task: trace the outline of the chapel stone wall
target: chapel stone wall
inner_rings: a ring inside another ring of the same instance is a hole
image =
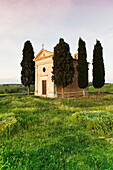
[[[77,60],[73,60],[73,65],[75,70],[74,75],[74,76],[72,84],[70,84],[65,88],[64,89],[64,97],[73,97],[78,95],[82,95],[83,91],[83,90],[79,88],[78,83],[78,73],[77,69],[78,61]],[[62,88],[61,87],[57,87],[57,97],[62,97]],[[88,92],[88,86],[85,90],[87,96]]]

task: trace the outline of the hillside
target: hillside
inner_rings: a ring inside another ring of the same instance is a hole
[[[113,169],[113,97],[112,93],[107,95],[93,95],[85,97],[78,97],[71,99],[57,99],[41,98],[33,96],[20,95],[16,96],[10,96],[0,95],[0,161],[0,169],[25,169],[29,170],[36,169],[51,169],[49,170],[61,169]]]

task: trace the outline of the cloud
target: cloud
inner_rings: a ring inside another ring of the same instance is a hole
[[[53,27],[60,25],[60,21],[63,20],[68,13],[71,12],[72,5],[72,1],[70,0],[45,0],[38,0],[40,1],[34,0],[20,0],[16,1],[12,0],[5,0],[1,2],[0,3],[0,16],[2,16],[0,19],[0,35],[3,39],[8,36],[15,37],[24,36],[25,34],[34,33],[37,29],[37,32],[41,32],[42,34],[43,35],[48,29],[48,31],[53,29]]]
[[[7,76],[3,78],[0,78],[0,84],[8,84],[12,83],[13,84],[18,83],[16,84],[20,83],[20,80],[16,77],[18,76],[14,77],[7,77]]]
[[[52,50],[53,52],[53,48],[57,43],[60,37],[64,38],[67,43],[69,43],[71,50],[71,52],[75,53],[78,47],[78,38],[81,36],[86,43],[86,45],[88,52],[88,60],[92,60],[92,55],[93,45],[95,44],[95,40],[99,39],[104,47],[105,53],[107,56],[106,64],[108,69],[108,65],[112,60],[112,45],[113,43],[111,38],[113,35],[113,26],[112,22],[113,12],[113,4],[111,0],[101,0],[97,1],[89,0],[17,0],[4,0],[0,2],[0,62],[0,70],[1,68],[0,79],[4,76],[5,78],[9,76],[13,78],[13,77],[20,76],[20,61],[22,57],[22,49],[26,40],[30,40],[33,45],[35,53],[38,53],[41,48],[42,43],[44,43],[47,50]],[[110,66],[110,71],[112,74],[112,69]],[[4,71],[4,75],[2,74]]]
[[[1,9],[0,13],[6,18],[14,19],[15,18],[16,20],[20,19],[25,20],[29,17],[35,17],[40,16],[38,17],[44,16],[51,15],[51,17],[56,15],[57,14],[58,16],[62,14],[63,15],[64,15],[69,12],[70,9],[71,11],[71,4],[72,4],[71,0],[38,0],[20,0],[16,1],[10,0],[5,0],[1,2],[0,3]]]

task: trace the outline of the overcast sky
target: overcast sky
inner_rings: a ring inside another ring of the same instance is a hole
[[[106,83],[111,82],[113,83],[113,20],[113,0],[0,0],[0,84],[5,83],[20,83],[21,71],[20,63],[22,59],[22,52],[24,45],[25,41],[30,40],[32,44],[34,49],[35,55],[40,51],[42,47],[42,43],[44,43],[44,48],[49,51],[53,51],[54,46],[59,42],[59,38],[64,38],[65,41],[70,45],[70,49],[72,56],[77,52],[78,46],[78,41],[80,36],[86,43],[87,57],[88,62],[90,62],[89,73],[89,81],[92,81],[92,63],[93,49],[97,39],[100,41],[103,47],[103,55],[105,67],[105,79]]]

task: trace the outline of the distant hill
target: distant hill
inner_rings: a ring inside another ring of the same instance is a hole
[[[27,93],[27,87],[26,87],[21,84],[2,84],[4,85],[0,85],[0,94],[14,93]],[[32,85],[30,89],[30,92],[34,92],[34,85]]]
[[[1,83],[0,88],[0,94],[15,93],[27,93],[27,87],[26,87],[21,84],[4,84],[2,85]],[[111,93],[112,95],[113,91],[113,84],[109,83],[106,83],[101,89],[101,93],[106,93],[110,94]],[[97,94],[98,89],[95,89],[92,85],[92,83],[89,83],[89,88],[88,88],[89,90],[89,94]],[[35,89],[35,87],[33,84],[30,88],[30,91],[33,93]]]

